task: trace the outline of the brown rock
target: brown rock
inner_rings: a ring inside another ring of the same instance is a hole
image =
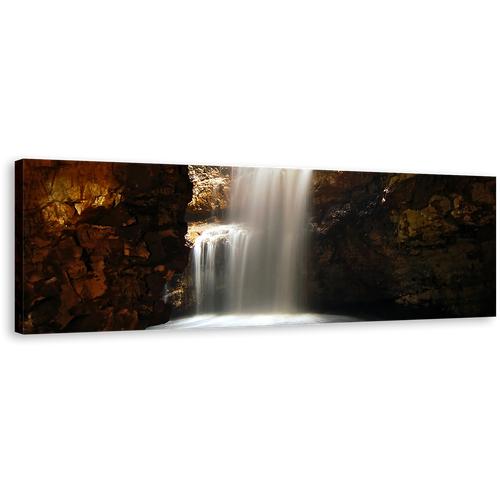
[[[227,167],[195,166],[189,165],[189,174],[190,178],[193,183],[193,196],[186,213],[186,217],[190,220],[201,220],[209,217],[214,216],[220,219],[224,211],[227,209],[230,195],[231,179],[231,168]]]
[[[45,261],[48,256],[51,252],[52,248],[46,246],[45,247],[39,248],[32,248],[30,257],[32,263],[35,264],[40,263]]]
[[[387,184],[383,190],[383,194],[382,203],[385,203],[387,207],[392,209],[397,208],[398,210],[407,205],[411,199],[413,191],[414,191],[416,182],[416,176],[410,174],[406,175],[400,174],[389,175]]]
[[[96,307],[87,305],[77,308],[75,315],[64,327],[60,326],[58,331],[65,332],[83,332],[101,330],[106,330],[106,325],[110,318],[110,313],[109,309],[102,310]],[[59,317],[64,314],[61,311]],[[104,325],[104,327],[100,329],[100,325]],[[48,333],[51,331],[46,331],[43,333]],[[43,332],[35,332],[39,334]]]
[[[165,272],[167,273],[162,273],[162,275],[166,281],[170,281],[173,277],[175,273],[175,271],[173,270],[169,270]]]
[[[154,262],[160,262],[165,259],[166,256],[162,241],[161,235],[157,232],[149,232],[144,237],[147,247],[144,253],[148,252],[147,253],[147,259],[151,254],[151,260]],[[138,250],[136,247],[136,253]]]
[[[134,256],[142,258],[147,259],[149,258],[151,254],[148,250],[147,246],[145,242],[141,242],[140,244],[135,247],[132,251],[131,255]]]
[[[79,304],[80,299],[75,292],[75,290],[71,284],[61,284],[61,295],[64,299],[65,310],[62,312],[70,311]]]
[[[34,247],[40,249],[45,247],[50,246],[50,241],[37,236],[36,236],[32,239],[33,241],[33,243]]]
[[[95,261],[91,262],[91,266],[93,271],[97,274],[99,274],[103,272],[105,268],[105,264],[106,265],[104,260],[97,260],[99,261]]]
[[[471,194],[472,201],[475,203],[494,205],[495,203],[495,190],[496,184],[491,182],[486,183],[482,182],[477,182],[472,185]]]
[[[44,279],[45,273],[40,270],[36,269],[26,274],[27,283],[35,283],[39,281]]]
[[[86,276],[88,270],[83,261],[78,261],[75,263],[64,263],[64,261],[59,261],[61,265],[65,265],[65,269],[69,277],[73,280],[80,279]]]
[[[139,318],[137,312],[125,309],[112,316],[111,321],[107,326],[107,329],[112,330],[131,330],[136,329],[139,322]],[[167,317],[165,322],[169,320]]]
[[[150,291],[152,292],[153,296],[159,296],[165,285],[166,281],[164,277],[159,274],[150,274],[145,277],[145,280]]]
[[[66,309],[62,309],[56,317],[55,316],[54,324],[57,325],[58,329],[61,331],[67,326],[74,317]]]
[[[72,279],[71,281],[71,285],[72,285],[75,292],[78,296],[79,300],[83,299],[87,297],[87,291],[85,285],[85,280],[83,279],[78,278],[76,279]]]
[[[162,301],[158,301],[154,304],[153,311],[153,315],[150,322],[150,326],[161,324],[167,322],[171,315],[172,305],[168,303]]]
[[[59,295],[61,292],[61,285],[59,281],[55,276],[47,280],[43,281],[38,281],[35,287],[37,294],[42,297],[51,297]]]
[[[106,292],[107,287],[106,283],[106,279],[103,273],[98,275],[97,273],[93,275],[91,274],[89,275],[91,276],[84,280],[84,285],[87,291],[87,296],[93,299],[100,297]]]
[[[27,315],[26,321],[31,328],[42,328],[45,330],[58,313],[61,303],[60,297],[53,297],[36,301],[34,306],[32,307]]]
[[[57,261],[66,264],[72,263],[79,262],[82,254],[82,248],[76,242],[74,238],[70,236],[61,240],[61,241],[56,244],[55,250]]]
[[[123,226],[129,226],[137,222],[137,221],[136,217],[131,217],[130,219],[125,222],[123,222]]]

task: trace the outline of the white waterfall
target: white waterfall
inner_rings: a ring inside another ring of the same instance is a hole
[[[232,184],[228,223],[205,231],[196,239],[192,256],[197,310],[198,314],[221,313],[225,314],[248,313],[298,313],[302,308],[304,297],[307,239],[307,224],[312,171],[300,169],[235,168]]]
[[[248,248],[249,234],[247,229],[239,225],[222,225],[206,230],[196,239],[193,252],[193,267],[197,313],[207,313],[229,311],[238,311],[242,309],[243,287],[245,272],[245,262]]]

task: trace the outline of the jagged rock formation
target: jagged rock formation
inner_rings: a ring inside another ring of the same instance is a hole
[[[187,225],[184,221],[185,210],[192,197],[192,187],[186,166],[119,163],[60,161],[44,160],[20,160],[16,165],[16,324],[18,332],[29,333],[138,329],[168,321],[171,307],[160,300],[165,283],[187,266],[189,250],[184,243]]]
[[[310,254],[308,296],[310,305],[323,311],[351,305],[367,306],[383,317],[441,317],[494,315],[496,299],[496,179],[489,177],[316,171],[314,175],[313,215],[312,223],[313,237]]]
[[[193,184],[193,195],[186,212],[186,219],[190,221],[204,221],[212,217],[219,219],[223,218],[229,202],[231,181],[231,167],[197,166],[189,165],[189,176]]]

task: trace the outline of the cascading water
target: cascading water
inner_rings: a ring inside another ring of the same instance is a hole
[[[155,329],[236,326],[260,326],[360,321],[360,317],[308,313],[304,311],[305,301],[306,256],[308,237],[308,217],[313,171],[294,169],[247,168],[234,168],[228,214],[225,224],[213,226],[202,232],[195,241],[189,266],[195,290],[196,315],[172,320],[164,325],[149,327]]]
[[[196,240],[192,256],[197,314],[222,313],[226,314],[257,313],[298,313],[303,305],[309,197],[311,186],[311,171],[295,169],[236,168],[233,179],[228,223],[205,231]]]
[[[249,235],[248,230],[238,225],[222,225],[206,230],[196,239],[192,256],[192,268],[194,276],[194,280],[197,314],[233,311],[240,311],[242,307],[243,281],[246,267],[245,263],[248,246]]]

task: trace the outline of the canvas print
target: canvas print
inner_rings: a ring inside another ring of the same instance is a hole
[[[471,175],[443,175],[276,168],[124,163],[25,159],[16,162],[16,256],[15,311],[17,332],[28,334],[153,329],[158,330],[225,327],[473,317],[496,316],[496,178]]]

